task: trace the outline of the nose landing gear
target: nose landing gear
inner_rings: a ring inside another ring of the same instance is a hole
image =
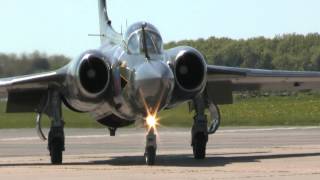
[[[153,165],[155,164],[156,156],[157,143],[156,140],[155,128],[153,127],[151,127],[147,134],[146,139],[145,155],[144,153],[145,160],[147,165]]]

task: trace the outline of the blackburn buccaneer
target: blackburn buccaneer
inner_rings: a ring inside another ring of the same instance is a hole
[[[155,164],[157,144],[156,140],[157,112],[173,108],[180,104],[187,102],[191,103],[195,113],[192,130],[192,143],[194,158],[199,159],[205,159],[208,135],[216,132],[220,123],[220,115],[218,105],[231,104],[233,100],[232,95],[234,91],[269,90],[312,90],[320,88],[320,72],[310,72],[274,71],[267,70],[249,69],[208,65],[203,55],[194,47],[181,46],[164,50],[162,36],[156,27],[147,22],[138,22],[130,26],[124,35],[117,33],[112,27],[112,23],[107,14],[106,0],[98,0],[99,10],[101,47],[84,52],[78,57],[65,66],[55,71],[46,73],[16,77],[0,79],[0,94],[6,94],[7,100],[6,113],[37,112],[37,130],[41,139],[46,140],[46,138],[41,129],[41,118],[44,113],[51,119],[51,127],[47,139],[52,164],[61,164],[65,147],[64,122],[61,109],[63,104],[71,110],[81,113],[90,113],[96,121],[107,127],[110,131],[110,135],[114,136],[118,128],[130,125],[138,121],[145,122],[147,128],[145,154],[146,164],[151,165]],[[209,121],[205,113],[207,108],[211,115]]]

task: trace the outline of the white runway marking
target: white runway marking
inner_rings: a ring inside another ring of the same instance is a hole
[[[285,128],[264,128],[258,129],[260,128],[256,129],[239,129],[221,130],[217,132],[220,133],[230,133],[247,132],[252,132],[267,131],[271,131],[288,130],[304,130],[315,129],[319,129],[320,131],[320,127],[289,127]]]
[[[254,132],[273,131],[277,131],[296,130],[300,130],[319,129],[320,131],[320,127],[290,127],[284,128],[278,127],[280,128],[266,128],[246,129],[230,129],[220,130],[217,132],[218,134],[225,133],[230,133],[249,132]],[[10,138],[6,138],[0,139],[0,142],[4,142],[21,141],[30,141],[39,140],[39,137],[33,136],[35,137],[22,137]],[[106,134],[107,135],[80,135],[70,136],[66,136],[67,139],[82,139],[87,138],[85,139],[92,138],[106,138],[110,137]],[[185,132],[170,132],[170,134],[188,134]],[[120,137],[131,136],[133,135],[131,134],[121,134]],[[137,135],[144,135],[144,133],[142,133],[138,132]],[[164,133],[166,132],[161,132]]]

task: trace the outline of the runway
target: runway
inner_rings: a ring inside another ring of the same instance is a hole
[[[261,180],[274,179],[301,179],[316,180],[320,179],[320,128],[314,127],[307,127],[299,128],[292,127],[288,128],[223,128],[210,138],[207,149],[207,158],[203,160],[194,160],[192,156],[192,150],[190,146],[190,129],[163,128],[159,129],[157,158],[156,165],[152,167],[145,166],[143,155],[145,143],[145,133],[143,129],[129,129],[119,130],[116,137],[109,137],[106,129],[66,129],[66,150],[64,154],[64,164],[59,166],[50,165],[46,142],[41,142],[36,136],[36,132],[32,129],[0,130],[0,179],[16,180],[21,179],[60,179],[75,179],[79,180],[86,179],[150,179],[154,180],[171,179],[257,179]]]

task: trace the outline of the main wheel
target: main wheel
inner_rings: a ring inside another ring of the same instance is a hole
[[[62,164],[63,158],[63,144],[61,140],[54,140],[50,146],[50,150],[51,162],[53,164]]]
[[[146,149],[145,156],[145,160],[147,165],[154,165],[155,163],[156,153],[156,149],[153,147],[147,147]]]
[[[206,155],[206,148],[207,140],[203,134],[200,133],[198,134],[194,137],[193,143],[192,147],[193,145],[193,150],[194,158],[197,159],[204,159]]]

